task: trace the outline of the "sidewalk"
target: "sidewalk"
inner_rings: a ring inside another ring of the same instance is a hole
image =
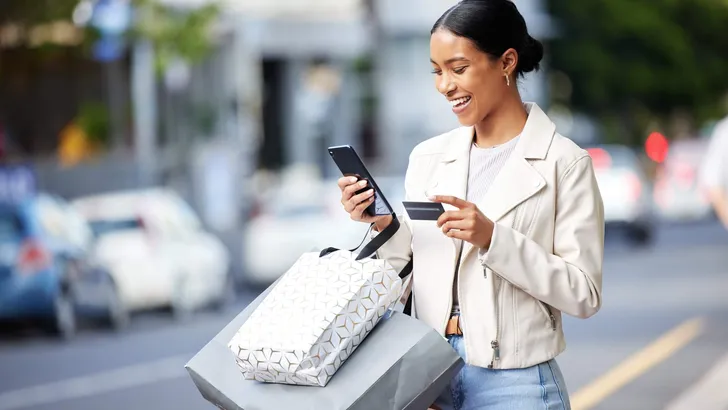
[[[665,410],[728,410],[728,354],[726,354],[699,380],[682,393],[679,397],[667,406]]]

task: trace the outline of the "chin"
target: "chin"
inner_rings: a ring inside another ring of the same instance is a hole
[[[475,126],[478,122],[475,116],[471,115],[466,115],[462,116],[457,116],[459,122],[462,126],[466,127],[470,127]]]

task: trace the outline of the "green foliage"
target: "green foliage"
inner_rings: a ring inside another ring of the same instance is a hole
[[[656,118],[665,118],[677,110],[687,110],[699,121],[718,114],[721,100],[728,88],[728,2],[721,0],[549,0],[549,7],[559,26],[559,37],[550,42],[551,68],[566,73],[574,85],[570,103],[575,107],[602,118],[619,118],[629,133],[642,132],[646,124]]]
[[[211,28],[219,14],[219,7],[215,4],[208,4],[194,10],[176,10],[162,4],[157,0],[133,0],[137,11],[137,19],[132,34],[150,40],[156,52],[156,68],[161,74],[173,60],[179,58],[194,64],[203,60],[212,48],[211,35]]]
[[[130,32],[130,38],[135,39],[142,38],[150,40],[155,49],[157,58],[156,64],[158,72],[162,73],[171,61],[178,58],[194,64],[204,59],[212,47],[211,34],[212,27],[219,15],[219,6],[213,2],[196,9],[178,9],[163,4],[158,0],[131,0],[135,10],[135,17]],[[1,0],[0,5],[0,23],[9,22],[30,26],[48,22],[62,20],[69,21],[79,0]],[[94,28],[87,27],[85,43],[80,48],[90,53],[91,46],[100,37]]]
[[[78,125],[85,131],[91,141],[104,145],[108,144],[110,125],[109,112],[105,105],[101,103],[87,102],[80,106],[77,118]]]
[[[0,2],[0,22],[7,22],[33,24],[45,23],[62,19],[69,19],[78,3],[78,0],[35,0],[31,1],[25,0],[5,0]]]

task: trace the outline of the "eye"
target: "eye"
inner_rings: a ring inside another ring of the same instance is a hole
[[[453,69],[453,72],[457,74],[462,74],[466,71],[467,67],[468,66],[464,66],[462,67],[458,67]]]
[[[438,69],[434,69],[430,72],[433,74],[437,75],[441,75],[442,71]]]

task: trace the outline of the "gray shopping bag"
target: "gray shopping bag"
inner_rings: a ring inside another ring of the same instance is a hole
[[[425,410],[434,401],[464,364],[461,358],[439,334],[428,326],[404,314],[396,312],[381,321],[342,366],[326,387],[297,386],[278,384],[269,384],[245,380],[227,344],[275,284],[254,301],[199,352],[185,366],[204,398],[223,410],[345,410]]]

